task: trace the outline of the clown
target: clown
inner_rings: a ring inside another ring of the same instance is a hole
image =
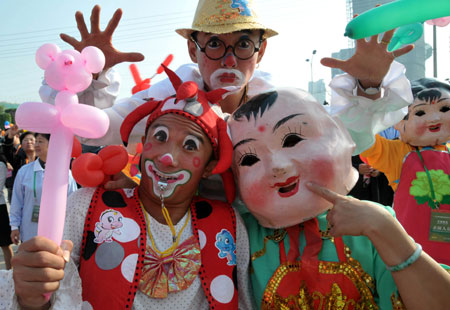
[[[74,242],[73,259],[65,268],[65,276],[61,283],[61,288],[53,294],[57,297],[52,303],[54,308],[91,309],[239,309],[252,309],[248,276],[248,237],[242,220],[227,203],[200,198],[196,194],[200,179],[216,173],[223,177],[229,201],[233,201],[234,189],[229,169],[232,159],[232,147],[227,126],[220,108],[216,103],[228,90],[220,89],[206,93],[200,90],[195,82],[182,82],[177,75],[165,68],[176,91],[174,95],[162,100],[151,100],[141,105],[126,118],[121,129],[121,137],[126,145],[132,129],[142,119],[147,118],[140,165],[142,177],[139,187],[133,189],[107,190],[103,188],[83,188],[70,198],[64,238]],[[114,213],[120,216],[120,233],[100,244],[94,239],[96,226],[100,217],[104,223],[117,219],[110,215]],[[41,295],[41,304],[33,303],[29,305],[48,307]],[[217,236],[227,237],[219,245],[216,241]]]
[[[374,203],[364,202],[345,196],[356,182],[357,174],[350,163],[355,144],[339,119],[333,118],[308,94],[300,90],[279,88],[274,91],[258,95],[242,106],[232,115],[229,123],[234,148],[233,169],[239,186],[240,196],[248,209],[238,200],[240,210],[247,227],[250,241],[252,268],[251,278],[256,303],[263,309],[394,309],[401,309],[402,305],[398,292],[407,306],[430,305],[435,302],[445,303],[447,297],[436,297],[435,289],[450,288],[450,277],[439,265],[422,252],[419,245],[415,245],[392,215],[390,209]],[[435,277],[441,287],[422,287],[424,281],[431,281]],[[436,301],[423,293],[433,295]],[[391,274],[389,270],[401,272]]]
[[[361,154],[373,168],[385,173],[395,193],[393,206],[399,220],[406,230],[418,243],[422,244],[425,251],[437,261],[443,264],[450,265],[450,162],[449,146],[450,134],[450,84],[433,79],[423,78],[412,83],[412,90],[414,97],[414,102],[409,105],[406,116],[394,126],[400,133],[400,140],[389,140],[377,135],[371,135],[366,126],[361,126],[356,134],[363,138],[370,143],[361,143],[367,146]],[[370,115],[365,115],[360,119],[365,119],[365,124],[377,124],[378,119]],[[388,107],[385,120],[393,113]]]

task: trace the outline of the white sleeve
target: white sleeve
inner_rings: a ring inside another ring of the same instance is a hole
[[[253,298],[251,285],[249,276],[250,274],[249,270],[250,256],[249,241],[247,231],[242,219],[239,213],[234,208],[234,212],[236,216],[236,239],[237,267],[238,289],[238,309],[256,309],[253,304]]]
[[[413,99],[410,82],[405,75],[405,67],[401,64],[394,61],[383,81],[381,86],[384,93],[381,98],[374,100],[356,95],[356,79],[348,74],[338,75],[331,81],[330,86],[332,88],[331,105],[331,114],[336,115],[341,119],[351,135],[357,146],[355,150],[354,155],[358,154],[372,146],[375,141],[375,134],[376,134],[394,125],[403,119],[407,112],[407,106],[413,102]]]

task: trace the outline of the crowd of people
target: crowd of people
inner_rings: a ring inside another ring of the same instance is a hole
[[[82,141],[93,146],[143,142],[139,165],[141,177],[137,187],[122,186],[128,181],[114,183],[115,187],[82,188],[70,187],[63,240],[60,245],[33,232],[39,208],[39,186],[45,165],[49,135],[33,134],[35,147],[22,145],[22,163],[33,160],[15,172],[10,221],[12,242],[23,241],[12,261],[13,271],[0,273],[0,308],[11,309],[388,309],[445,309],[450,302],[450,216],[450,149],[450,85],[430,78],[411,82],[405,77],[405,68],[394,60],[414,49],[409,44],[392,52],[386,50],[395,30],[356,41],[356,53],[346,61],[324,57],[322,65],[345,71],[330,83],[333,92],[330,111],[326,111],[311,95],[301,90],[272,84],[269,74],[256,69],[268,48],[268,39],[278,33],[261,24],[254,13],[251,1],[223,0],[219,7],[210,0],[199,0],[192,27],[175,30],[187,41],[188,52],[193,63],[184,65],[174,72],[165,67],[168,78],[118,103],[108,85],[116,85],[114,65],[126,61],[141,61],[143,54],[118,52],[110,42],[123,12],[118,8],[104,31],[100,30],[100,6],[92,8],[90,33],[81,12],[75,14],[81,41],[62,33],[61,38],[78,50],[92,44],[104,51],[106,66],[82,95],[80,102],[104,108],[110,120],[109,132],[100,139]],[[18,133],[11,129],[8,133],[9,156],[19,156],[12,142]],[[40,92],[49,103],[57,92],[44,83]],[[396,140],[379,136],[394,128],[400,133]],[[361,188],[351,192],[359,178]],[[384,187],[380,185],[382,172],[386,177]],[[385,198],[388,183],[392,190]]]

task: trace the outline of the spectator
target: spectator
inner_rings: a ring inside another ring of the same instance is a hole
[[[11,238],[14,243],[18,244],[20,239],[23,242],[37,235],[37,226],[43,181],[48,148],[48,144],[50,136],[49,134],[36,133],[34,136],[36,139],[36,153],[38,159],[20,168],[17,174],[14,184],[10,214]],[[78,188],[71,174],[69,174],[69,179],[68,194],[73,192]]]
[[[0,154],[0,247],[2,248],[5,264],[7,270],[11,268],[11,260],[13,253],[11,246],[12,242],[10,237],[11,231],[9,221],[8,209],[7,208],[5,196],[3,191],[7,174],[7,162],[5,156],[2,154]]]
[[[4,152],[7,160],[12,166],[12,176],[8,178],[5,185],[8,189],[8,198],[11,203],[12,192],[14,181],[18,171],[22,166],[29,163],[34,161],[36,157],[34,146],[36,140],[33,132],[26,131],[19,135],[19,129],[17,125],[13,125],[10,129],[8,129],[5,137]]]
[[[359,173],[359,177],[357,183],[349,193],[349,195],[362,200],[368,200],[376,202],[386,206],[392,206],[394,193],[392,189],[389,185],[386,176],[381,172],[373,168],[362,161],[359,155],[352,156],[352,166],[357,169]]]

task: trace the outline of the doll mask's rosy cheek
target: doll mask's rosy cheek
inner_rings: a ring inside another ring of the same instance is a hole
[[[260,190],[264,190],[264,187],[267,186],[267,182],[263,182],[262,180],[254,180],[253,182],[247,185],[245,189],[249,195],[244,195],[247,197],[247,201],[248,205],[253,206],[258,206],[265,207],[267,203],[267,197],[266,195],[262,195],[252,194],[253,193],[257,193],[262,191]]]
[[[423,136],[426,132],[428,128],[426,125],[427,124],[422,123],[421,124],[417,124],[419,125],[415,128],[414,132],[415,130],[415,135],[418,136]]]
[[[312,171],[314,172],[314,176],[318,177],[320,180],[322,184],[328,184],[332,183],[335,177],[335,165],[337,165],[337,163],[333,162],[332,159],[328,158],[319,158],[312,161],[311,164]]]

